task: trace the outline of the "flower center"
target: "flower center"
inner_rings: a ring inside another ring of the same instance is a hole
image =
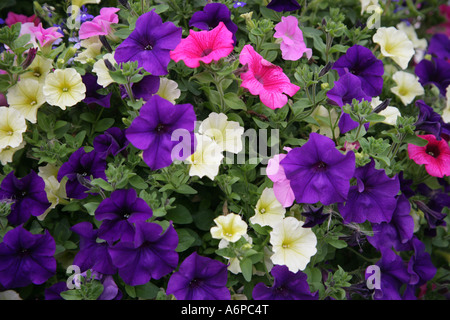
[[[156,132],[159,133],[164,133],[166,130],[166,128],[164,124],[159,123],[156,127]]]
[[[263,214],[267,211],[265,210],[267,209],[263,208],[261,210],[260,208],[260,213]]]
[[[209,48],[206,49],[205,48],[201,54],[201,58],[202,57],[209,55],[213,50]]]
[[[430,145],[432,146],[427,146],[426,149],[426,153],[435,158],[436,158],[440,155],[440,151],[438,147],[434,145]]]
[[[8,130],[10,131],[7,131],[7,134],[8,136],[12,136],[14,132],[12,130]]]
[[[122,212],[121,215],[123,219],[127,219],[132,215],[126,211],[124,212]]]
[[[62,89],[63,92],[67,92],[70,90],[66,87],[65,87],[63,88]]]
[[[196,288],[200,286],[201,282],[200,280],[194,278],[194,279],[191,280],[189,284],[189,287],[192,288]]]
[[[19,255],[19,256],[24,257],[24,256],[28,256],[31,252],[26,248],[22,248],[21,250],[20,248]]]
[[[147,45],[143,48],[146,50],[152,50],[153,48],[154,47],[150,44]]]
[[[33,106],[38,103],[34,100],[30,102],[30,105]]]
[[[38,72],[34,72],[33,76],[34,75],[36,77],[40,77],[41,75],[42,74]]]
[[[262,84],[264,84],[262,76],[255,74],[255,79]]]
[[[399,90],[399,95],[404,96],[408,94],[408,89],[405,87],[401,87]]]
[[[313,166],[313,169],[315,169],[315,171],[319,171],[322,172],[326,170],[327,168],[327,164],[322,161],[321,161],[317,163]]]

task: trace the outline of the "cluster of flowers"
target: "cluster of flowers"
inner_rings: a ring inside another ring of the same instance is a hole
[[[148,288],[146,297],[185,300],[214,299],[343,299],[355,294],[372,299],[413,299],[433,291],[427,286],[438,271],[430,246],[448,236],[446,222],[450,199],[450,62],[449,6],[439,7],[447,22],[429,29],[431,40],[419,39],[413,19],[398,22],[395,26],[359,26],[353,34],[342,22],[346,19],[333,10],[318,25],[304,26],[302,16],[311,7],[313,16],[324,9],[319,3],[301,6],[298,1],[274,0],[252,5],[263,13],[260,21],[255,20],[249,4],[237,1],[208,2],[187,18],[184,13],[172,21],[164,21],[168,9],[179,10],[177,2],[153,5],[153,1],[121,1],[117,7],[97,7],[101,0],[73,0],[70,15],[79,24],[68,28],[69,19],[60,25],[44,27],[52,8],[35,8],[42,15],[29,17],[10,12],[0,33],[4,49],[0,66],[0,88],[4,94],[0,114],[0,160],[3,166],[0,188],[0,296],[15,297],[23,286],[42,286],[39,299],[110,299],[136,298],[138,289]],[[267,157],[266,176],[255,174],[258,163],[230,164],[227,157],[246,153],[245,130],[256,124],[260,128],[281,130],[283,152]],[[357,267],[359,282],[349,283],[351,277],[333,262],[344,249],[378,266],[382,277],[375,289],[367,287],[365,280],[372,277],[365,260]],[[372,0],[355,1],[361,16],[388,11],[425,16],[426,7],[402,4]],[[88,291],[70,287],[58,269],[75,264],[80,270],[77,279]],[[166,195],[194,195],[188,202],[201,204],[193,210],[211,212],[194,221],[195,212],[183,214],[184,201]],[[348,46],[333,43],[345,26]],[[199,230],[179,227],[192,222]],[[6,65],[10,56],[19,65]],[[38,159],[41,154],[51,154],[53,158]],[[63,218],[69,224],[63,233]],[[45,144],[32,146],[44,138]],[[105,111],[112,118],[101,118]],[[238,27],[237,18],[246,26]],[[399,107],[389,106],[395,100]]]

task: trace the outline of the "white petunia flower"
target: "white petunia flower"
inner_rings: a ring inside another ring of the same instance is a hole
[[[244,132],[244,128],[240,126],[238,122],[232,121],[228,121],[228,117],[222,113],[219,114],[212,111],[206,119],[201,122],[199,129],[199,133],[205,135],[209,137],[217,143],[224,151],[227,151],[238,154],[242,149],[242,136]]]
[[[44,220],[48,213],[59,204],[68,204],[67,197],[65,187],[67,179],[64,179],[60,182],[58,181],[57,176],[59,169],[60,168],[52,164],[48,164],[45,166],[39,167],[38,175],[44,180],[45,186],[45,191],[47,195],[48,200],[52,205],[41,215],[37,217],[40,221]]]
[[[274,253],[271,257],[272,262],[276,265],[286,265],[290,271],[295,273],[300,270],[304,270],[309,262],[311,257],[316,253],[317,238],[311,228],[302,228],[304,222],[300,221],[293,217],[287,217],[273,227],[273,229],[270,233],[270,241]]]
[[[185,161],[190,165],[189,174],[191,176],[197,176],[201,178],[204,176],[208,176],[212,181],[218,173],[220,165],[223,159],[223,149],[214,141],[210,138],[204,135],[195,134],[197,146],[196,147],[196,151],[190,156]]]
[[[397,71],[392,77],[397,86],[391,88],[391,91],[399,97],[404,105],[408,105],[414,100],[416,96],[423,95],[424,93],[424,89],[415,75],[407,72],[401,71]]]
[[[385,120],[381,121],[383,123],[391,125],[395,125],[398,117],[402,115],[401,114],[397,107],[389,106],[388,107],[377,114],[384,116],[385,116]],[[372,108],[374,109],[383,102],[378,98],[380,97],[373,97],[371,103]]]
[[[365,12],[366,12],[369,7],[372,6],[379,6],[378,0],[360,0],[361,6],[361,15]]]
[[[81,52],[78,56],[73,59],[83,64],[87,63],[89,59],[95,59],[101,52],[101,50],[103,46],[98,36],[94,36],[87,39],[82,40],[80,43],[81,47],[86,48],[85,50]]]
[[[112,78],[109,73],[109,69],[107,68],[105,64],[105,60],[108,60],[113,66],[117,63],[116,62],[114,58],[114,53],[108,53],[103,56],[103,58],[94,63],[92,71],[97,74],[97,83],[105,88],[106,87],[110,84],[114,82],[115,82]]]
[[[12,108],[6,107],[0,107],[0,149],[4,149],[9,146],[9,147],[14,148],[18,147],[22,143],[23,139],[22,134],[26,131],[27,127],[25,117],[17,110]]]
[[[311,127],[313,132],[317,132],[322,135],[324,135],[328,137],[333,138],[333,133],[331,128],[330,123],[334,125],[337,121],[340,115],[335,108],[332,108],[329,114],[327,109],[323,105],[319,105],[314,111],[311,115],[321,126],[311,125]],[[339,136],[340,132],[339,126],[336,125],[334,132],[334,136]],[[331,116],[331,122],[330,119],[330,114]]]
[[[82,81],[81,75],[73,68],[67,68],[65,69],[58,69],[48,75],[47,75],[43,89],[43,92],[47,102],[51,105],[57,106],[64,110],[68,107],[73,106],[85,98],[86,87]]]
[[[381,27],[376,32],[373,37],[373,41],[379,45],[382,55],[386,57],[389,57],[401,67],[401,69],[406,69],[411,59],[415,52],[413,44],[404,31],[396,29],[395,27]]]
[[[161,77],[160,80],[160,85],[158,90],[156,94],[174,104],[176,103],[176,99],[180,98],[181,92],[179,88],[178,90],[178,85],[175,81],[165,78]]]
[[[40,55],[36,55],[36,56],[28,68],[26,72],[20,75],[20,79],[22,80],[27,79],[34,79],[38,81],[43,85],[44,82],[46,77],[49,73],[53,67],[53,61]]]
[[[0,161],[2,165],[5,165],[13,161],[13,157],[16,151],[20,150],[21,149],[26,145],[25,141],[22,141],[22,142],[18,147],[12,148],[8,146],[1,150],[0,151]]]
[[[212,237],[216,239],[223,239],[229,242],[234,242],[238,241],[241,237],[247,233],[247,223],[242,220],[241,216],[237,214],[229,213],[230,214],[220,216],[214,219],[216,226],[212,227],[210,230]]]
[[[36,123],[37,117],[37,112],[39,108],[46,102],[43,92],[42,88],[42,84],[37,80],[30,78],[22,79],[7,91],[7,100],[10,107],[19,111],[26,119],[32,123]]]
[[[450,84],[446,89],[446,107],[443,112],[442,117],[445,123],[450,123]]]
[[[403,21],[397,24],[397,29],[404,31],[413,44],[414,48],[416,52],[414,58],[415,61],[418,62],[422,59],[428,46],[427,40],[425,39],[419,39],[417,35],[416,30],[413,25],[409,24],[409,25],[405,22]]]
[[[286,210],[282,205],[277,199],[274,192],[273,188],[265,188],[262,193],[260,198],[257,203],[255,209],[255,215],[250,218],[250,222],[253,224],[258,224],[262,226],[267,226],[267,225],[272,227],[278,223],[284,218]]]

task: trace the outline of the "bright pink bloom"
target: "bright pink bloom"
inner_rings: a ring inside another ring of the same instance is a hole
[[[303,38],[303,34],[301,30],[298,25],[298,20],[296,17],[292,16],[285,17],[283,16],[281,21],[275,27],[275,31],[274,38],[281,38],[280,48],[282,52],[282,58],[285,60],[290,60],[295,61],[300,59],[305,52],[307,58],[310,59],[312,55],[312,49],[307,48]]]
[[[284,208],[292,206],[295,200],[295,196],[293,190],[291,189],[289,180],[286,177],[285,172],[283,168],[280,164],[280,161],[284,159],[288,154],[279,154],[270,159],[266,169],[266,173],[268,177],[273,183],[273,188],[275,196]],[[284,150],[288,152],[292,149],[288,147],[285,147]]]
[[[200,61],[208,64],[214,61],[218,61],[222,58],[228,56],[234,49],[233,33],[228,30],[223,22],[220,22],[217,27],[209,31],[202,31],[196,32],[191,29],[188,37],[182,40],[174,50],[170,52],[170,57],[176,62],[183,60],[186,65],[191,68],[196,68],[200,66]]]
[[[408,144],[408,152],[409,156],[413,161],[419,165],[424,164],[427,172],[432,176],[438,177],[449,176],[450,174],[450,148],[448,143],[445,139],[437,140],[434,135],[418,135],[418,137],[428,140],[428,145],[422,147],[411,144]]]
[[[19,22],[21,23],[25,23],[32,22],[36,26],[40,23],[40,19],[34,15],[28,17],[22,14],[17,14],[13,12],[9,12],[6,19],[5,20],[6,25],[10,27],[11,26]]]
[[[29,27],[29,29],[34,35],[36,39],[39,43],[41,47],[48,47],[52,45],[54,41],[64,36],[59,32],[57,31],[59,27],[50,27],[46,29],[43,28],[43,27],[41,22],[38,26],[34,27]]]
[[[240,55],[239,60],[242,65],[248,65],[248,71],[241,74],[242,81],[241,86],[248,89],[252,95],[259,95],[262,103],[272,109],[282,108],[287,102],[289,98],[285,95],[292,96],[300,89],[300,87],[291,83],[289,78],[283,73],[283,69],[262,58],[262,56],[257,53],[251,45],[245,45],[242,50]]]
[[[106,36],[112,36],[112,29],[111,25],[120,22],[117,14],[116,13],[121,9],[113,7],[105,7],[100,10],[100,15],[96,16],[92,21],[87,21],[82,24],[79,31],[79,39],[86,39],[95,36],[105,35]]]

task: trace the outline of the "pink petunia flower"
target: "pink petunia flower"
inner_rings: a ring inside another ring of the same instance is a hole
[[[284,159],[288,154],[278,154],[268,161],[268,164],[266,169],[266,173],[268,177],[273,183],[273,189],[275,196],[282,206],[286,208],[292,206],[295,200],[295,196],[293,190],[291,189],[289,180],[286,177],[285,172],[283,168],[280,164],[280,161]],[[292,149],[288,147],[285,147],[284,150],[288,152]]]
[[[432,176],[438,177],[449,176],[450,174],[450,148],[448,143],[445,139],[437,140],[434,135],[418,135],[418,137],[428,140],[428,145],[422,147],[411,144],[408,144],[408,150],[409,158],[419,165],[424,164],[427,172]]]
[[[298,25],[298,21],[296,17],[292,16],[285,17],[283,16],[281,21],[275,27],[275,31],[274,38],[281,38],[280,48],[282,52],[282,58],[285,60],[290,60],[295,61],[300,59],[305,52],[307,58],[310,59],[312,55],[312,49],[307,48],[303,38],[303,34],[301,30]]]
[[[263,104],[272,109],[282,108],[287,103],[288,99],[287,95],[292,97],[300,88],[300,87],[291,83],[289,78],[283,73],[283,69],[262,58],[262,56],[257,53],[251,45],[245,45],[240,54],[239,60],[242,65],[248,64],[248,71],[241,74],[242,81],[241,86],[248,89],[252,95],[259,95],[259,96]]]
[[[120,22],[117,14],[116,13],[121,9],[113,7],[105,7],[100,10],[100,15],[96,16],[92,21],[87,21],[82,24],[79,31],[79,39],[86,39],[94,36],[98,36],[103,35],[113,37],[113,30],[111,25]]]
[[[7,18],[5,20],[6,25],[10,27],[11,26],[19,22],[23,24],[23,23],[27,23],[32,22],[36,27],[40,23],[40,19],[33,14],[32,16],[28,17],[22,14],[17,14],[13,12],[8,12]]]
[[[170,57],[176,62],[183,60],[186,65],[190,68],[196,68],[200,66],[200,61],[208,64],[214,61],[218,61],[222,58],[228,56],[234,49],[233,33],[228,30],[223,22],[220,22],[217,27],[209,31],[202,31],[196,32],[191,29],[188,37],[182,40],[174,50],[170,52]]]
[[[58,31],[58,27],[50,27],[46,29],[43,28],[42,23],[41,23],[37,26],[32,27],[34,26],[29,27],[29,31],[33,32],[33,33],[41,48],[45,47],[47,48],[51,46],[57,39],[63,37],[63,35],[59,32]]]

